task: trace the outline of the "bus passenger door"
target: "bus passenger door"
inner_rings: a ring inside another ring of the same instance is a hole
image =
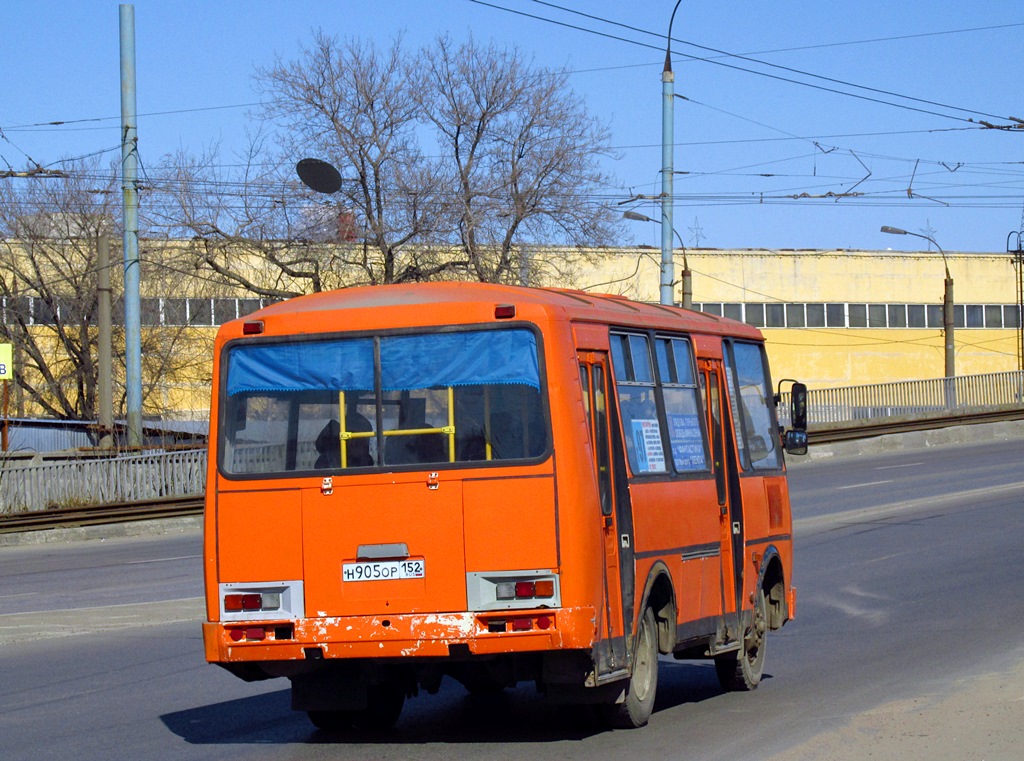
[[[607,354],[603,352],[582,352],[578,354],[581,380],[593,457],[592,463],[598,487],[599,510],[595,518],[601,522],[604,545],[604,601],[600,615],[600,641],[596,649],[598,675],[619,671],[627,667],[628,612],[632,607],[625,602],[632,599],[632,548],[631,521],[620,521],[618,500],[616,496],[617,479],[621,477],[614,466],[615,449],[610,412],[615,406],[609,404],[609,378]],[[623,557],[623,549],[629,557]]]
[[[742,607],[740,596],[743,588],[744,528],[739,483],[738,462],[727,403],[728,395],[724,386],[726,375],[719,360],[700,360],[700,382],[708,416],[708,428],[711,438],[713,467],[720,512],[720,529],[722,576],[722,613],[733,620]]]

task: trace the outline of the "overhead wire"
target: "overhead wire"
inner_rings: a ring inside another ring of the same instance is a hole
[[[968,123],[979,123],[972,119],[908,105],[895,103],[866,95],[848,92],[829,87],[731,64],[716,59],[679,53],[688,58],[751,74],[866,101],[952,120]],[[506,7],[482,0],[468,0],[478,5],[598,36],[654,50],[662,51],[662,47],[566,22]],[[834,81],[843,85],[922,103],[932,103],[925,100],[849,83],[810,73],[792,69],[794,73],[827,81]],[[552,6],[573,14],[579,15],[633,31],[664,38],[666,36],[599,17],[537,0],[531,0],[536,3]],[[686,41],[671,38],[682,44],[719,53],[731,58],[745,59],[744,57]],[[937,104],[938,107],[1000,119],[1009,118],[974,110]],[[747,57],[746,59],[771,68],[787,70],[784,66],[760,61]]]

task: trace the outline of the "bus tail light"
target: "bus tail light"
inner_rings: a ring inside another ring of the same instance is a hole
[[[303,585],[301,581],[289,581],[272,584],[251,584],[225,583],[220,585],[221,619],[225,621],[247,621],[264,620],[268,618],[279,619],[297,619],[304,615]]]
[[[224,611],[234,612],[243,611],[247,612],[264,610],[271,611],[280,609],[281,597],[280,593],[266,593],[230,594],[224,596]]]
[[[557,573],[539,570],[516,572],[511,571],[487,572],[475,572],[467,574],[467,596],[470,609],[478,611],[491,610],[524,609],[543,607],[560,607],[561,603]]]
[[[267,637],[267,630],[263,627],[233,627],[228,630],[228,635],[230,639],[236,642],[248,641],[253,642],[264,641]]]
[[[256,335],[264,333],[264,325],[263,321],[247,321],[243,323],[242,329],[243,335]]]

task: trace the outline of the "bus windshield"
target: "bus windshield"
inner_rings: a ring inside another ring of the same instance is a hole
[[[227,347],[221,434],[221,470],[227,474],[264,475],[360,468],[388,468],[538,458],[548,451],[548,428],[543,410],[541,376],[536,337],[530,329],[512,328],[275,342],[238,342]]]

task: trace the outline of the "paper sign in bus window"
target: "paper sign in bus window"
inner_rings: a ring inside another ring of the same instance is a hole
[[[669,437],[671,442],[672,456],[676,469],[681,472],[705,470],[706,466],[705,452],[699,416],[695,414],[668,413]]]
[[[665,472],[665,459],[661,436],[659,423],[657,419],[636,419],[632,421],[633,436],[637,460],[637,472]]]

